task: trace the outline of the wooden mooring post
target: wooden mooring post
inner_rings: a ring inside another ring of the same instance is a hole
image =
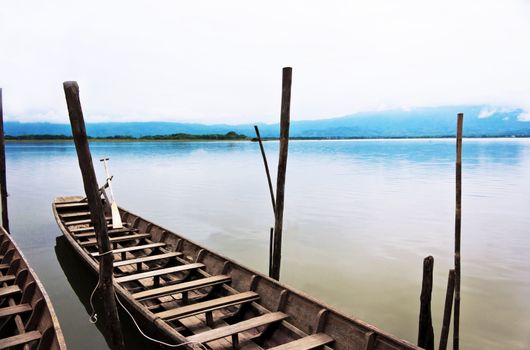
[[[2,90],[0,87],[0,189],[1,205],[2,225],[7,232],[10,233],[8,213],[8,206],[7,199],[8,195],[7,190],[6,167],[4,131],[3,112]]]
[[[288,149],[289,136],[290,116],[291,85],[292,81],[292,67],[283,67],[282,86],[281,117],[280,124],[280,140],[279,153],[278,170],[276,192],[276,210],[274,232],[273,257],[272,272],[272,278],[279,280],[280,276],[281,255],[282,241],[283,216],[285,183]]]
[[[456,192],[455,221],[455,251],[454,255],[455,271],[455,287],[454,310],[453,350],[459,350],[459,332],[460,310],[461,270],[461,210],[462,188],[462,148],[463,126],[464,113],[458,113],[457,122],[456,151]]]
[[[449,331],[454,294],[455,278],[455,272],[453,268],[449,272],[447,288],[443,317],[442,328],[440,337],[439,350],[446,350],[447,346]]]
[[[431,255],[424,259],[423,266],[423,270],[422,287],[420,301],[420,309],[418,335],[418,346],[419,346],[427,350],[434,350],[434,332],[432,323],[431,304],[433,281],[433,269],[434,259]]]
[[[77,82],[73,81],[63,83],[67,103],[70,121],[83,181],[85,191],[90,211],[90,216],[96,235],[99,253],[102,255],[99,259],[99,286],[103,299],[104,312],[107,322],[110,326],[110,343],[113,350],[124,350],[124,342],[117,310],[113,282],[113,255],[108,253],[112,248],[109,240],[103,206],[98,186],[88,142],[82,109],[79,96],[79,88]]]

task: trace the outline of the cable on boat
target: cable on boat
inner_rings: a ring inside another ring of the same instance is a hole
[[[192,344],[198,345],[200,347],[205,350],[209,350],[201,343],[191,341],[178,344],[170,344],[153,338],[144,333],[136,321],[133,315],[129,311],[122,303],[118,297],[118,295],[114,292],[116,300],[119,304],[125,311],[129,316],[142,336],[147,339],[153,342],[169,347],[174,348]],[[96,291],[99,287],[100,283],[99,278],[98,281],[90,296],[90,305],[92,310],[89,322],[93,324],[97,323],[98,317],[93,304],[93,297]],[[114,252],[114,249],[98,255],[99,257],[110,254]]]

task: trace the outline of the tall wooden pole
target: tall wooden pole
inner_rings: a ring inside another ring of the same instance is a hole
[[[73,81],[63,83],[72,131],[77,153],[87,200],[89,205],[91,221],[94,227],[96,235],[99,253],[103,254],[112,250],[108,235],[104,211],[91,156],[86,131],[79,95],[79,88],[77,82]],[[113,254],[104,254],[99,259],[99,284],[103,299],[104,310],[105,316],[110,327],[110,336],[111,348],[114,350],[124,350],[124,342],[115,300],[115,294],[112,280],[113,276]]]
[[[3,112],[2,90],[0,87],[0,191],[2,215],[2,225],[7,232],[10,232],[9,226],[8,211],[7,197],[8,195],[7,191],[6,168],[4,137]]]
[[[276,211],[274,231],[274,245],[272,273],[272,278],[279,280],[280,276],[281,253],[283,218],[285,181],[288,151],[290,116],[291,83],[292,81],[292,67],[283,67],[282,88],[281,115],[280,126],[280,140],[276,196]]]
[[[456,198],[455,221],[455,252],[454,256],[455,262],[455,289],[454,312],[453,348],[455,350],[459,350],[459,332],[460,310],[460,302],[461,268],[460,261],[461,263],[461,207],[462,175],[462,147],[463,125],[464,114],[458,112],[456,145]]]
[[[451,316],[452,308],[453,304],[455,280],[455,272],[452,268],[449,272],[445,303],[444,310],[442,328],[440,339],[439,350],[446,350],[447,346],[448,338]]]
[[[434,350],[434,332],[432,322],[431,305],[431,301],[433,281],[433,269],[434,259],[431,255],[424,259],[423,268],[422,291],[421,289],[420,306],[419,326],[418,335],[418,346],[419,346],[427,350]]]

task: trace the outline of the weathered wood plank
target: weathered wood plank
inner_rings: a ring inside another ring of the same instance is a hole
[[[65,221],[64,222],[65,225],[70,226],[76,225],[87,224],[92,223],[91,219],[83,219],[83,220]],[[111,221],[111,218],[109,217],[105,217],[105,219],[107,222]]]
[[[128,241],[133,240],[137,240],[151,237],[151,235],[149,234],[133,234],[135,235],[130,235],[115,237],[110,237],[109,240],[111,243],[115,243]],[[81,242],[79,243],[81,246],[85,246],[96,245],[98,241],[94,240],[90,240],[85,242]]]
[[[25,333],[21,334],[2,339],[0,339],[0,349],[6,349],[31,342],[37,340],[41,338],[41,333],[37,331],[32,331]]]
[[[138,229],[130,228],[123,228],[119,229],[114,229],[108,230],[108,235],[114,234],[112,235],[119,234],[132,233],[139,232],[139,230]],[[95,237],[95,232],[84,232],[86,233],[81,233],[75,234],[76,239],[88,238]]]
[[[166,320],[172,320],[192,316],[198,314],[212,311],[230,306],[234,306],[253,301],[258,300],[260,296],[256,293],[251,291],[218,298],[194,304],[190,305],[187,305],[156,313],[157,316]]]
[[[57,203],[56,206],[57,209],[68,208],[87,207],[88,207],[88,203],[86,202],[72,202],[70,203]]]
[[[174,294],[181,293],[187,291],[214,286],[219,284],[226,283],[230,282],[231,276],[221,275],[214,276],[200,279],[161,287],[147,290],[135,293],[132,295],[134,299],[141,300],[145,300],[158,297]]]
[[[31,311],[32,309],[31,305],[27,304],[21,304],[17,305],[0,308],[0,318]]]
[[[113,254],[117,254],[136,251],[147,249],[151,249],[164,247],[167,245],[164,243],[152,243],[150,244],[149,244],[134,246],[116,249],[113,250]],[[98,257],[100,252],[90,253],[94,257]]]
[[[168,253],[159,254],[155,255],[152,255],[136,258],[114,262],[114,267],[118,267],[135,264],[139,263],[143,263],[153,261],[171,258],[172,258],[183,255],[179,252],[170,252]]]
[[[73,233],[81,232],[94,231],[94,227],[92,226],[88,226],[88,227],[70,228],[69,229],[70,232]],[[107,224],[107,228],[111,228],[112,226],[111,222],[110,224]]]
[[[173,273],[186,271],[201,268],[205,265],[201,263],[193,263],[191,264],[182,265],[166,268],[150,271],[139,273],[129,275],[116,278],[115,279],[116,282],[121,283],[127,282],[164,275]]]
[[[289,316],[281,312],[273,312],[256,317],[220,328],[218,328],[188,337],[186,340],[200,343],[204,343],[226,337],[259,327],[263,326],[286,319]]]
[[[0,283],[5,283],[9,282],[14,281],[16,277],[13,275],[7,275],[3,276],[0,276]]]
[[[19,293],[21,293],[21,290],[19,286],[15,285],[13,286],[9,286],[0,288],[0,297],[6,297]]]
[[[331,343],[335,340],[326,334],[322,333],[312,335],[284,344],[280,345],[268,350],[306,350],[313,349]]]
[[[59,214],[60,217],[64,219],[74,217],[82,216],[86,216],[90,215],[90,212],[88,211],[85,211],[81,212],[77,212],[69,213]]]

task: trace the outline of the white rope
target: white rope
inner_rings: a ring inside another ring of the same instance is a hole
[[[204,350],[208,350],[202,343],[191,341],[178,344],[170,344],[153,338],[144,333],[138,324],[133,316],[129,311],[122,303],[115,292],[115,297],[119,304],[125,311],[129,316],[142,336],[151,341],[158,343],[167,347],[175,348],[191,344],[195,344],[199,346]],[[90,299],[90,304],[92,311],[89,320],[90,323],[95,324],[98,320],[93,303],[93,298],[96,291],[99,288],[100,282],[98,278],[98,282],[95,287],[91,294]],[[104,253],[97,255],[100,257],[115,252],[111,250]]]
[[[144,333],[141,329],[133,316],[129,311],[122,303],[119,299],[117,295],[115,293],[115,297],[120,305],[126,312],[132,320],[134,323],[139,332],[147,339],[154,342],[161,344],[165,346],[174,348],[186,345],[193,344],[199,345],[202,349],[207,350],[209,350],[201,343],[191,341],[178,344],[170,344],[150,337]]]
[[[93,298],[96,291],[99,287],[100,283],[100,281],[98,277],[98,282],[92,292],[90,298],[90,304],[92,311],[91,310],[91,315],[89,318],[89,322],[93,324],[95,324],[96,323],[98,319],[97,318],[98,316],[95,310],[93,303]],[[113,250],[109,250],[108,252],[102,253],[98,255],[99,257],[107,255],[113,253]]]

